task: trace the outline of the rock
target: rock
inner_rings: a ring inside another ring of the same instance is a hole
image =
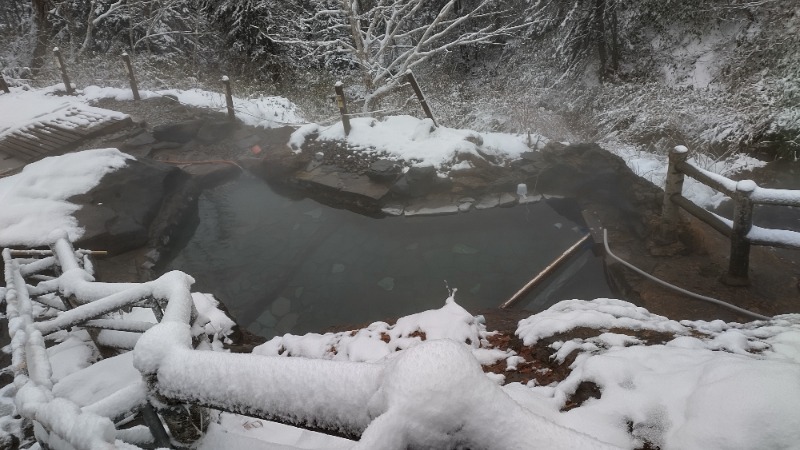
[[[437,180],[436,169],[432,166],[415,167],[410,168],[391,188],[391,192],[402,197],[421,197],[431,192],[436,184]]]
[[[392,291],[394,287],[395,283],[395,282],[394,278],[390,277],[383,277],[377,284],[378,286],[387,291]]]
[[[506,192],[500,193],[498,206],[503,207],[510,207],[516,205],[518,200],[516,195]]]
[[[475,205],[474,205],[476,209],[480,210],[494,208],[500,204],[500,198],[499,194],[488,194],[481,197]]]
[[[179,186],[189,182],[189,175],[176,167],[147,159],[143,160],[129,160],[126,166],[116,171],[106,174],[98,185],[87,193],[71,197],[70,201],[82,206],[74,215],[86,231],[83,237],[77,242],[77,246],[91,249],[106,250],[112,254],[116,254],[143,246],[148,242],[150,228],[166,197]]]
[[[378,182],[394,182],[401,175],[402,167],[395,161],[382,159],[372,163],[366,173],[367,176],[372,180]]]
[[[272,303],[270,310],[275,317],[282,317],[288,314],[291,310],[291,301],[284,297],[280,297]]]
[[[404,215],[409,216],[430,216],[455,214],[459,212],[459,207],[447,199],[444,200],[440,199],[434,199],[425,202],[407,206]]]
[[[390,216],[398,216],[403,215],[404,211],[404,206],[397,204],[390,204],[385,206],[381,210],[382,212]]]
[[[346,268],[344,264],[339,263],[335,263],[332,265],[331,272],[333,274],[340,273],[344,272]]]
[[[204,122],[200,120],[193,120],[174,124],[160,125],[153,128],[153,136],[156,140],[182,143],[186,143],[192,140],[199,133],[200,129]]]
[[[210,144],[217,143],[224,139],[231,137],[238,126],[236,122],[229,121],[208,121],[203,123],[196,134],[196,139],[205,144]]]

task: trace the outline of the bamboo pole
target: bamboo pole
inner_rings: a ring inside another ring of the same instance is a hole
[[[526,293],[539,284],[550,275],[562,264],[570,257],[577,252],[580,247],[591,238],[591,234],[588,233],[575,243],[552,262],[535,277],[519,290],[508,300],[499,307],[502,309],[507,309],[513,305],[526,295]]]

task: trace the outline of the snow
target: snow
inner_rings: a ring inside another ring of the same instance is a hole
[[[76,240],[82,236],[84,232],[72,215],[79,207],[67,201],[72,196],[84,193],[96,186],[104,175],[124,166],[131,157],[114,149],[97,149],[46,158],[26,166],[21,173],[5,178],[0,178],[0,202],[3,206],[0,210],[0,246],[24,245],[31,246],[45,245],[51,242],[50,236],[53,231],[59,229],[65,231],[71,240]]]
[[[477,359],[490,363],[508,357],[508,353],[482,349],[480,344],[486,344],[486,339],[490,334],[483,323],[455,302],[454,297],[450,296],[442,308],[422,312],[399,318],[394,326],[383,322],[376,322],[363,329],[351,332],[327,333],[323,335],[312,333],[301,336],[287,335],[274,337],[269,341],[253,349],[253,353],[268,356],[290,356],[358,362],[377,362],[398,351],[421,344],[425,340],[436,340],[447,339],[468,344]]]
[[[248,125],[266,128],[272,128],[303,123],[304,120],[297,106],[284,97],[260,97],[248,99],[233,96],[233,101],[237,119]],[[227,112],[226,101],[221,87],[220,92],[214,92],[198,89],[183,90],[175,89],[160,90],[154,91],[140,90],[140,97],[144,99],[169,96],[177,99],[180,104],[211,109],[221,112]],[[109,87],[87,86],[80,92],[79,99],[86,102],[107,98],[119,100],[133,100],[133,95],[130,89],[125,89]]]
[[[668,167],[668,159],[666,154],[660,155],[645,151],[640,148],[614,141],[604,142],[604,147],[614,154],[621,157],[635,174],[649,181],[656,186],[664,188]],[[765,162],[743,154],[736,154],[722,160],[710,160],[702,155],[695,154],[687,160],[734,191],[736,183],[725,179],[725,176],[765,166]],[[701,206],[707,208],[716,208],[727,198],[726,194],[717,191],[699,181],[687,176],[684,183],[683,196]]]
[[[480,133],[471,130],[457,129],[440,126],[436,128],[430,119],[420,119],[406,115],[386,117],[383,121],[371,118],[354,118],[350,120],[352,129],[346,137],[341,121],[329,126],[310,124],[301,127],[292,134],[289,144],[295,150],[300,149],[308,138],[316,133],[318,140],[346,140],[353,151],[367,153],[384,152],[393,158],[413,162],[417,165],[432,165],[442,172],[448,171],[450,165],[455,165],[457,171],[465,168],[463,160],[459,160],[459,155],[469,155],[483,159],[479,152],[508,159],[517,159],[523,153],[531,150],[526,143],[527,136],[501,133]]]
[[[540,338],[568,331],[578,327],[585,327],[602,329],[625,328],[636,330],[644,329],[661,332],[684,333],[688,330],[681,324],[651,313],[645,309],[624,301],[612,299],[597,299],[590,301],[574,300],[562,301],[542,312],[520,321],[516,334],[522,339],[525,345],[531,345],[537,342]]]

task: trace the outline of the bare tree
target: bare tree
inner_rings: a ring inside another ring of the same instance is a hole
[[[338,0],[338,8],[319,8],[312,20],[327,19],[327,38],[318,38],[311,40],[291,38],[275,34],[268,36],[277,43],[309,46],[312,51],[324,54],[348,52],[363,73],[364,84],[367,90],[363,109],[368,112],[379,99],[403,85],[403,78],[407,71],[433,58],[460,46],[480,44],[498,44],[521,25],[509,21],[508,10],[497,8],[497,2],[490,0],[479,0],[470,6],[467,0],[432,1],[428,0]]]
[[[118,13],[125,7],[125,0],[118,0],[108,5],[102,0],[91,0],[90,4],[85,37],[81,48],[81,52],[85,52],[91,49],[93,42],[93,33],[96,26],[97,26],[113,14]]]

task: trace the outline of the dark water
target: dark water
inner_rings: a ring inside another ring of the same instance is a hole
[[[555,212],[546,202],[436,217],[396,217],[376,219],[325,206],[309,199],[293,200],[279,195],[259,179],[245,178],[202,194],[199,203],[200,224],[185,247],[167,267],[182,270],[197,278],[195,290],[214,293],[229,309],[239,324],[266,337],[286,333],[321,332],[331,326],[358,325],[440,307],[448,294],[446,286],[457,288],[456,301],[471,312],[497,307],[585,233],[580,226]],[[611,295],[606,284],[601,262],[588,251],[570,261],[550,281],[521,302],[519,307],[538,310],[565,298],[593,298]]]

